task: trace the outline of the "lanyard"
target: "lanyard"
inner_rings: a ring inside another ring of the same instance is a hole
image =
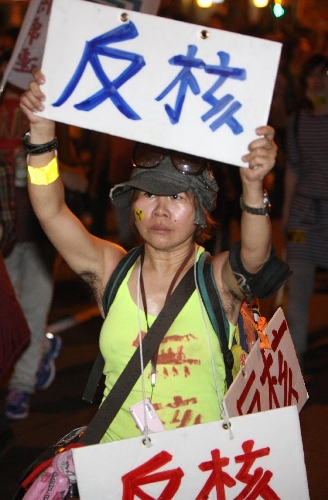
[[[173,278],[166,294],[165,304],[171,295],[178,278],[182,271],[194,252],[194,246],[193,244],[190,250],[176,272]],[[144,311],[148,333],[149,328],[147,306],[147,302],[142,270],[144,261],[144,250],[141,255],[141,259],[140,282],[140,289]],[[157,351],[151,360],[151,386],[153,391],[156,381],[156,369],[158,353],[158,349]]]

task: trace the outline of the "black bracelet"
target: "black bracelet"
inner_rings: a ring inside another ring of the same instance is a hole
[[[266,190],[264,190],[263,195],[263,201],[264,207],[260,208],[251,207],[247,205],[243,202],[243,199],[241,195],[240,199],[240,207],[243,211],[256,215],[269,215],[271,209],[271,205],[268,194]]]
[[[58,146],[58,142],[56,137],[52,140],[46,143],[42,144],[32,144],[29,139],[30,139],[30,133],[29,131],[24,134],[24,135],[22,139],[23,145],[27,154],[32,155],[39,155],[56,150]]]

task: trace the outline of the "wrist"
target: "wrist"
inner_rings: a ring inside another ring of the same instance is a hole
[[[27,131],[24,135],[22,140],[26,153],[31,156],[37,156],[46,154],[51,152],[57,150],[58,145],[57,138],[53,137],[49,140],[45,142],[32,142],[31,135],[30,131]]]
[[[242,185],[242,197],[245,204],[256,207],[260,208],[264,206],[263,203],[263,198],[264,188],[262,182],[253,182],[245,183],[245,181]]]
[[[48,142],[55,138],[55,123],[49,120],[45,120],[40,123],[36,123],[34,124],[30,123],[30,130],[29,128],[30,136],[30,142],[34,144],[43,144]]]
[[[267,191],[263,190],[261,194],[261,202],[258,197],[252,199],[248,198],[244,198],[243,193],[240,197],[240,207],[242,211],[255,215],[269,215],[271,209],[271,205],[269,197]]]

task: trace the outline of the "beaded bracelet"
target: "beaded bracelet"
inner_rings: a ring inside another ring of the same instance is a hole
[[[29,165],[27,166],[28,172],[28,176],[31,184],[38,185],[48,185],[54,182],[59,176],[59,171],[57,157],[55,156],[46,166],[42,167],[33,167]]]

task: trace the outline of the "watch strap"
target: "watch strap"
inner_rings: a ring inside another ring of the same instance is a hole
[[[258,215],[269,215],[271,207],[271,205],[268,194],[264,189],[263,196],[263,201],[264,207],[256,208],[258,207],[252,207],[245,204],[243,200],[242,196],[240,196],[240,208],[244,211],[251,214]]]

